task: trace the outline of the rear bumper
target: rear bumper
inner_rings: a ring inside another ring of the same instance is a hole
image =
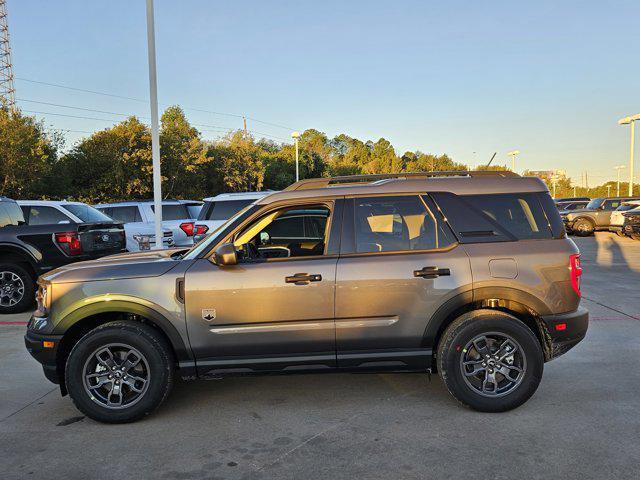
[[[557,357],[567,352],[582,340],[586,335],[588,329],[589,319],[589,312],[584,308],[580,306],[576,311],[564,314],[543,316],[542,319],[546,327],[550,339],[551,349],[549,353],[549,360]]]
[[[59,384],[59,376],[57,370],[57,365],[56,358],[57,352],[62,335],[43,335],[28,331],[24,338],[26,348],[32,356],[42,365],[44,373],[47,379],[56,384]],[[53,347],[45,347],[45,342],[53,342]]]

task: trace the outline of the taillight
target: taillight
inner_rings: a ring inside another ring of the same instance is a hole
[[[60,232],[55,234],[55,240],[58,245],[63,251],[66,255],[72,256],[79,255],[83,253],[82,245],[77,232]]]
[[[579,297],[581,296],[580,285],[580,278],[582,275],[582,271],[580,258],[580,254],[571,254],[570,257],[569,265],[570,271],[571,285],[573,289]]]
[[[207,225],[195,225],[195,235],[202,235],[206,233],[209,229]]]
[[[180,225],[180,229],[184,231],[187,236],[193,236],[194,234],[194,222],[185,222],[181,224]]]

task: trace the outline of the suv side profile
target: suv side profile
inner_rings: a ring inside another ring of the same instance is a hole
[[[596,231],[609,230],[611,225],[611,214],[624,202],[640,199],[636,197],[601,197],[592,199],[585,208],[577,209],[567,212],[562,212],[561,216],[564,222],[567,232],[575,234],[579,236],[587,236],[591,235]]]
[[[580,256],[574,242],[567,238],[557,210],[543,181],[506,172],[440,172],[434,173],[360,176],[303,180],[244,207],[216,232],[189,250],[157,251],[116,256],[54,271],[39,278],[38,305],[24,338],[28,350],[43,366],[45,375],[71,397],[78,409],[93,419],[113,423],[134,421],[154,411],[168,395],[176,375],[186,378],[218,378],[231,375],[313,372],[438,372],[451,394],[462,404],[481,411],[498,412],[516,408],[533,395],[542,377],[544,363],[568,351],[586,335],[589,313],[580,306]]]

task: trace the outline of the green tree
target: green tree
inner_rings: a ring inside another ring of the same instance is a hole
[[[19,110],[0,107],[0,194],[16,198],[43,198],[51,195],[52,191],[58,189],[51,171],[57,160],[58,149],[62,144],[61,137],[47,135],[41,122],[37,122],[34,117],[23,115]]]
[[[206,162],[206,151],[198,130],[191,126],[180,107],[173,106],[166,109],[161,118],[160,144],[161,170],[163,179],[162,192],[164,198],[183,198],[198,195],[200,188],[200,178],[198,174],[199,166]]]
[[[56,176],[64,180],[60,195],[92,203],[131,199],[150,198],[153,192],[152,183],[151,140],[149,129],[135,117],[131,117],[110,128],[95,133],[84,139],[59,160],[55,168]]]

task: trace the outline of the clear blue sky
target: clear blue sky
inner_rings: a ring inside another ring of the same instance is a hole
[[[388,138],[400,154],[407,150],[449,154],[457,161],[478,164],[498,152],[495,163],[507,163],[506,151],[520,149],[517,169],[563,168],[579,181],[581,170],[589,169],[592,185],[613,177],[613,165],[628,163],[629,128],[616,125],[619,117],[640,112],[640,1],[597,1],[475,2],[463,1],[270,1],[156,0],[156,27],[160,102],[235,113],[299,129],[316,128],[332,136],[341,132],[363,139]],[[145,99],[148,91],[145,0],[7,0],[15,76]],[[17,97],[94,109],[148,116],[148,104],[59,89],[16,80]],[[46,123],[56,128],[89,131],[109,126],[109,122],[47,115]],[[238,118],[187,111],[192,122],[234,128],[242,126]],[[22,102],[22,109],[112,119],[119,117]],[[290,131],[249,121],[249,129],[287,139]],[[69,146],[83,134],[67,133]],[[203,132],[204,138],[214,138],[215,132]]]

